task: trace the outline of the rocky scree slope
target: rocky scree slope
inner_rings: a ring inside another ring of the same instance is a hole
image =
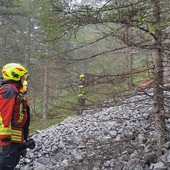
[[[95,111],[93,110],[85,110],[82,115],[67,118],[66,120],[47,129],[43,130],[38,133],[33,135],[33,137],[36,142],[36,146],[34,150],[29,150],[26,158],[22,159],[16,169],[29,170],[154,170],[170,170],[170,143],[169,139],[170,119],[166,119],[167,133],[167,140],[162,150],[162,156],[157,159],[156,153],[154,149],[155,144],[154,133],[154,124],[152,116],[152,100],[147,96],[143,94],[134,94],[132,97],[119,99],[119,104],[121,101],[121,105],[117,105],[113,107],[104,107]],[[169,102],[167,101],[167,106]]]

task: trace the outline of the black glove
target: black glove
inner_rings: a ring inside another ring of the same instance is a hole
[[[21,149],[21,156],[24,157],[25,157],[27,153],[27,149],[23,149],[22,151]]]
[[[36,145],[35,146],[35,141],[31,138],[32,139],[28,139],[23,145],[21,150],[28,149],[26,148],[33,149],[34,149]]]

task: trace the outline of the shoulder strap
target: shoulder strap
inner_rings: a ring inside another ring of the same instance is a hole
[[[19,93],[19,91],[16,87],[15,85],[11,84],[5,84],[1,87],[6,87],[4,86],[11,87],[17,95]]]
[[[19,93],[19,91],[14,85],[10,84],[5,84],[0,88],[3,90],[2,95],[3,98],[12,98],[15,94],[17,96]]]

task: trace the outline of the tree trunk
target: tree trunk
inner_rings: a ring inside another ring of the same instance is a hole
[[[47,75],[48,76],[47,61],[46,57],[45,59],[44,72],[44,94],[43,98],[44,96],[43,107],[43,115],[42,124],[42,128],[45,129],[46,127],[47,118],[48,110],[48,106],[47,102],[48,98],[47,85],[48,79]]]
[[[153,49],[153,53],[154,69],[154,104],[154,109],[155,127],[155,135],[157,143],[158,151],[159,151],[162,146],[164,142],[165,136],[165,127],[164,110],[164,105],[163,88],[162,90],[163,84],[163,73],[162,58],[160,52],[159,54],[159,50],[155,49],[154,51]]]
[[[128,56],[126,56],[127,60],[127,67],[128,71],[127,69],[128,75],[128,76],[127,79],[128,77],[127,81],[128,87],[131,88],[133,87],[133,79],[132,68],[133,62],[132,55]]]
[[[163,88],[162,88],[164,83],[163,82],[163,65],[162,58],[161,39],[161,31],[159,28],[155,28],[155,35],[154,40],[155,42],[155,46],[152,52],[153,56],[154,72],[154,109],[155,127],[155,137],[156,139],[158,152],[157,152],[160,156],[160,150],[165,141],[165,133],[166,129],[164,115],[164,101]],[[160,26],[160,0],[153,0],[153,12],[154,16],[155,24],[156,25]]]

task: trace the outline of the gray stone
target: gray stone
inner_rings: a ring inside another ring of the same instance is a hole
[[[36,146],[34,150],[28,150],[27,158],[22,158],[17,168],[35,170],[41,169],[44,170],[72,170],[76,169],[87,170],[91,169],[95,170],[149,170],[152,168],[161,170],[167,168],[170,164],[170,142],[166,142],[163,148],[162,147],[163,155],[158,159],[157,159],[154,146],[155,143],[154,138],[154,124],[149,120],[153,102],[151,100],[148,96],[141,94],[125,99],[117,99],[123,104],[112,107],[106,107],[101,109],[84,111],[81,116],[75,116],[65,119],[62,123],[54,125],[44,130],[40,131],[32,136],[36,142]],[[161,159],[165,164],[156,161]],[[152,96],[152,91],[147,92]],[[167,102],[167,106],[169,107],[169,102]],[[167,138],[170,133],[167,132]],[[169,123],[170,119],[166,122]]]

